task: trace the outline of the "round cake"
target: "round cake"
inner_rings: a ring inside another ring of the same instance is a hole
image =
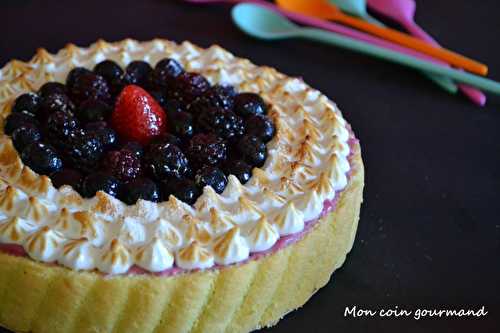
[[[272,68],[257,66],[216,46],[204,50],[188,42],[180,44],[160,39],[142,43],[129,39],[114,43],[99,41],[85,49],[71,44],[53,55],[40,48],[30,62],[10,61],[0,72],[0,319],[0,326],[19,332],[247,332],[276,324],[285,314],[303,305],[316,291],[327,283],[333,271],[342,265],[354,242],[362,199],[364,172],[358,140],[334,103],[298,78],[287,77]]]

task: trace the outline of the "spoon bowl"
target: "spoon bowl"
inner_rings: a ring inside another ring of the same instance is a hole
[[[360,17],[369,22],[379,25],[383,26],[383,24],[370,15],[368,14],[366,0],[329,0],[330,4],[334,4],[336,6],[342,11],[358,17]]]
[[[273,40],[293,37],[295,35],[300,32],[300,27],[296,25],[289,20],[275,12],[264,8],[264,7],[254,5],[247,3],[243,3],[234,7],[231,14],[234,23],[242,30],[246,33],[254,37],[261,39]]]
[[[413,21],[416,9],[416,5],[414,0],[368,0],[369,6],[377,10],[376,11],[384,16],[397,22],[406,21]]]

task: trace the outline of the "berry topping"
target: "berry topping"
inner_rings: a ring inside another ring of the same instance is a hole
[[[151,141],[150,145],[158,144],[162,144],[169,143],[173,144],[179,147],[181,147],[182,143],[180,139],[174,135],[167,133],[164,134],[155,138]]]
[[[64,145],[67,138],[71,132],[78,128],[79,124],[77,119],[71,115],[67,113],[61,111],[57,111],[49,116],[47,120],[47,134],[49,139],[57,146]]]
[[[89,173],[95,171],[103,151],[102,145],[99,139],[89,134],[82,130],[78,130],[70,133],[64,145],[64,151],[65,157],[71,164],[76,169]]]
[[[33,93],[25,93],[27,94],[23,94],[16,98],[11,112],[15,112],[19,113],[24,111],[25,112],[32,113],[30,114],[36,115],[39,109],[41,103],[41,99],[40,98],[37,94]]]
[[[228,109],[232,109],[234,104],[234,100],[236,93],[233,87],[231,86],[215,85],[208,90],[201,98],[205,99],[210,106],[219,108]]]
[[[275,127],[273,121],[268,117],[264,115],[251,115],[246,120],[246,133],[255,136],[259,138],[266,143],[272,139],[275,133]]]
[[[187,150],[187,155],[195,168],[199,168],[204,165],[217,165],[226,160],[227,156],[227,146],[224,140],[212,134],[196,134],[190,141]]]
[[[160,199],[160,192],[158,186],[155,182],[150,179],[146,178],[137,178],[123,185],[122,188],[120,198],[121,200],[130,205],[135,204],[139,198],[141,199],[154,202],[158,202]]]
[[[48,145],[39,142],[35,142],[25,147],[21,154],[21,158],[23,162],[36,172],[39,173],[48,175],[58,171],[62,168],[62,161],[57,154],[54,148]]]
[[[150,91],[150,95],[155,99],[162,108],[163,108],[165,112],[167,109],[168,102],[166,94],[159,90],[152,90],[154,91]]]
[[[132,141],[126,143],[120,148],[123,150],[127,150],[133,153],[136,157],[141,158],[142,158],[144,152],[143,149],[142,144],[141,146],[138,142]]]
[[[237,145],[238,151],[246,162],[252,166],[261,167],[264,163],[267,157],[267,149],[265,143],[261,140],[255,136],[249,135],[244,135],[239,141]]]
[[[38,122],[32,114],[25,112],[15,112],[17,113],[12,113],[8,115],[5,122],[4,129],[5,134],[10,135],[18,128],[24,125],[28,124],[32,124],[36,126],[38,126]]]
[[[201,195],[201,191],[196,185],[194,181],[190,179],[179,179],[171,178],[164,182],[162,187],[164,198],[164,200],[168,200],[169,195],[174,195],[178,199],[188,204],[194,204],[197,198]]]
[[[64,84],[57,82],[47,82],[40,87],[39,91],[39,95],[43,98],[45,98],[51,95],[55,94],[59,94],[66,95],[68,91],[67,92],[67,88]]]
[[[102,76],[110,85],[120,80],[124,74],[124,72],[120,66],[115,62],[111,60],[104,60],[96,65],[93,70],[95,74]]]
[[[116,132],[111,128],[107,127],[107,123],[102,121],[100,122],[96,122],[88,123],[85,127],[86,132],[91,136],[96,137],[100,142],[102,146],[103,150],[108,150],[113,148],[116,146],[118,139]]]
[[[106,120],[110,116],[112,112],[112,108],[108,104],[104,102],[99,100],[90,99],[81,103],[77,110],[76,109],[76,114],[79,119],[84,122],[93,122]]]
[[[246,117],[252,115],[259,114],[263,114],[263,115],[267,114],[267,106],[263,99],[257,94],[253,93],[242,93],[237,95],[236,94],[234,105],[234,110],[239,116]]]
[[[178,112],[171,115],[170,119],[172,124],[171,128],[173,133],[179,137],[183,139],[188,139],[192,137],[194,132],[192,114],[185,112]]]
[[[188,102],[192,101],[206,92],[210,87],[209,83],[202,75],[195,73],[190,73],[186,72],[176,77],[175,82],[175,87],[176,93],[179,97]]]
[[[181,178],[185,176],[189,171],[188,159],[177,145],[169,143],[159,143],[150,145],[145,155],[145,166],[152,177],[158,180],[164,180],[172,177]]]
[[[42,116],[46,117],[51,114],[58,111],[64,112],[72,115],[74,109],[74,105],[73,103],[66,94],[57,93],[53,93],[46,96],[42,98],[41,106]]]
[[[22,151],[26,146],[32,143],[37,142],[41,140],[41,134],[39,130],[33,124],[27,124],[17,128],[12,134],[12,140],[15,147],[18,151]]]
[[[223,172],[217,167],[211,166],[206,165],[197,171],[195,177],[195,183],[199,188],[203,188],[206,186],[210,186],[219,194],[223,192],[227,184],[227,179]]]
[[[81,185],[83,178],[82,174],[78,171],[73,169],[65,168],[61,170],[52,174],[50,177],[54,186],[57,188],[59,188],[64,185],[70,185],[74,190],[79,191],[81,190]]]
[[[233,111],[217,108],[209,108],[200,114],[197,120],[198,129],[203,132],[212,132],[225,139],[230,140],[242,136],[245,129],[243,119],[236,115]]]
[[[130,85],[125,87],[119,96],[111,117],[112,126],[122,138],[128,141],[136,141],[142,144],[146,144],[150,142],[152,138],[156,137],[165,132],[166,126],[166,117],[165,113],[159,104],[143,89],[135,85]]]
[[[99,100],[108,101],[110,100],[110,93],[108,84],[105,79],[101,76],[93,73],[87,73],[79,76],[75,81],[73,85],[70,90],[71,95],[73,100],[78,104],[82,102],[91,98]]]
[[[183,73],[184,71],[182,67],[175,59],[166,58],[159,61],[156,65],[154,70],[152,74],[152,82],[156,87],[163,88],[171,88],[174,79]]]
[[[231,161],[227,161],[224,165],[224,170],[227,175],[231,174],[237,177],[239,181],[243,184],[245,184],[251,177],[252,167],[245,162],[241,160],[229,160]]]
[[[114,177],[108,174],[101,172],[98,172],[87,175],[83,181],[82,186],[81,194],[85,197],[89,198],[94,196],[98,191],[103,191],[114,197],[117,197],[119,189],[119,181]]]
[[[127,150],[121,150],[117,151],[111,151],[106,154],[102,162],[102,169],[107,172],[111,174],[121,181],[127,181],[135,178],[140,175],[141,171],[141,162],[139,158],[131,151]]]
[[[124,79],[125,84],[131,84],[140,86],[144,88],[148,88],[150,84],[149,80],[152,72],[152,67],[147,62],[143,61],[133,61],[126,67]]]
[[[90,74],[92,73],[89,69],[81,67],[76,67],[71,70],[68,74],[66,80],[66,85],[70,91],[72,89],[76,82],[82,75],[86,74]]]

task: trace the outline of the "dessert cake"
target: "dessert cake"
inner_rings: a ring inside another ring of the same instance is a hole
[[[303,305],[328,280],[335,269],[341,266],[353,244],[361,205],[364,175],[359,143],[334,103],[298,78],[290,78],[269,67],[259,67],[216,46],[204,50],[188,42],[180,44],[160,39],[142,43],[130,39],[115,43],[99,41],[85,49],[70,44],[54,55],[40,48],[30,62],[10,61],[0,72],[0,294],[0,325],[17,332],[246,332],[275,324],[287,313]]]

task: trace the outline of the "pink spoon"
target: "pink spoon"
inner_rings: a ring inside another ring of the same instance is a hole
[[[414,18],[416,7],[415,0],[367,0],[369,8],[374,10],[378,13],[383,15],[397,22],[412,35],[421,39],[435,46],[439,46],[439,44],[427,33],[415,23]],[[463,84],[458,84],[460,91],[476,104],[483,107],[486,102],[486,96],[479,90]]]
[[[279,13],[298,23],[334,32],[378,46],[411,56],[420,59],[429,61],[439,65],[447,66],[448,64],[442,61],[421,53],[367,34],[338,24],[308,16],[284,10],[273,4],[262,0],[202,0],[185,0],[185,2],[196,4],[204,4],[227,3],[233,4],[242,3],[255,3]]]

